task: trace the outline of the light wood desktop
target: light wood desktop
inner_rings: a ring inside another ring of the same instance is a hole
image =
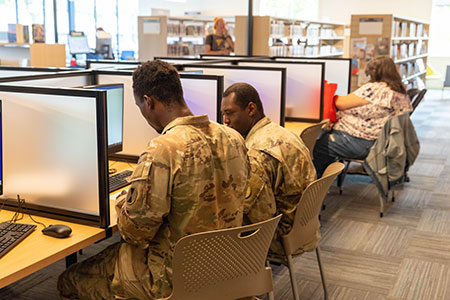
[[[43,217],[33,216],[36,221],[41,222],[47,226],[54,224],[63,224],[69,226],[72,230],[72,234],[67,238],[60,239],[45,235],[41,231],[44,227],[38,224],[36,229],[27,237],[7,253],[0,260],[0,288],[8,285],[22,278],[78,251],[106,237],[106,233],[105,229],[92,226],[77,224]],[[110,194],[111,227],[115,232],[117,220],[114,208],[115,200],[115,196],[128,187],[126,187]],[[118,162],[110,162],[110,167],[115,169],[119,172],[128,169],[133,169],[135,165],[131,164]],[[15,213],[4,209],[0,211],[0,222],[8,222]],[[27,214],[17,223],[35,224]]]
[[[300,135],[303,130],[309,126],[310,126],[317,123],[294,122],[285,122],[285,128],[289,129],[297,135]]]

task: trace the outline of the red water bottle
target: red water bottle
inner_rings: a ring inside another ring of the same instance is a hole
[[[76,67],[77,65],[77,63],[75,55],[73,55],[71,60],[70,62],[70,66],[72,67]]]

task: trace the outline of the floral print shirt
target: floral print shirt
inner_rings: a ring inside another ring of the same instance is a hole
[[[368,140],[373,140],[377,139],[386,121],[392,117],[412,111],[413,109],[408,96],[404,94],[392,90],[384,83],[380,82],[366,83],[352,94],[371,102],[369,104],[349,109],[338,111],[337,115],[338,121],[333,128],[347,133],[354,137],[361,138]]]

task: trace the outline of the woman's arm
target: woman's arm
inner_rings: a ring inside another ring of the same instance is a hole
[[[344,110],[353,108],[365,105],[372,103],[368,101],[351,93],[345,96],[338,96],[336,99],[335,104],[336,108],[340,110]]]

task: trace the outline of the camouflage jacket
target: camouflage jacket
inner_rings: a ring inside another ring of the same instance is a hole
[[[304,190],[317,176],[308,150],[301,139],[290,131],[272,122],[266,117],[256,123],[246,137],[246,144],[249,150],[248,154],[251,165],[251,177],[249,181],[250,190],[247,194],[244,209],[244,223],[256,223],[267,219],[279,213],[283,214],[270,249],[271,254],[285,254],[281,244],[280,236],[289,233],[293,224],[295,208]]]
[[[155,299],[169,296],[172,289],[172,257],[175,244],[182,237],[193,233],[238,226],[242,224],[244,200],[250,169],[244,140],[236,131],[208,120],[206,115],[177,118],[167,125],[161,135],[151,141],[148,147],[140,157],[138,164],[131,177],[131,187],[125,199],[119,199],[116,205],[118,217],[118,227],[124,240],[131,246],[121,249],[118,261],[130,261],[129,266],[125,263],[116,265],[113,288],[118,296],[140,298],[131,290],[139,288]]]

